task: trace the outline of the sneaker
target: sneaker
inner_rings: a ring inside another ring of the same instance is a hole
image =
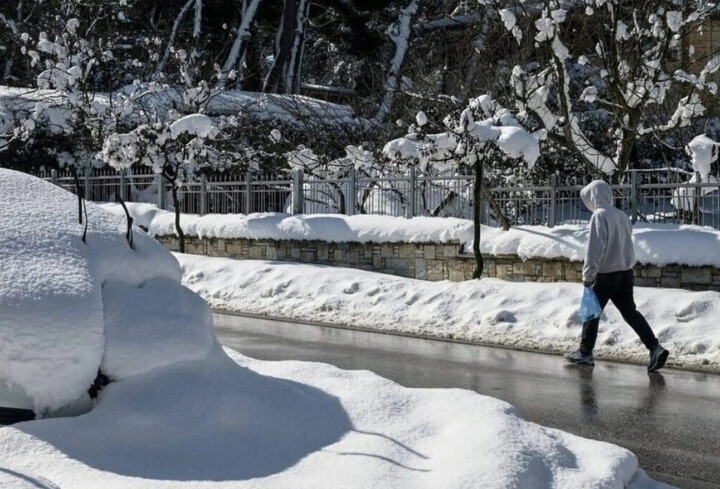
[[[574,364],[581,365],[594,365],[594,359],[592,353],[584,353],[578,349],[577,351],[569,353],[565,353],[563,356],[565,359]]]
[[[657,345],[650,353],[650,360],[647,368],[648,372],[652,372],[663,368],[669,356],[669,352],[661,346]]]

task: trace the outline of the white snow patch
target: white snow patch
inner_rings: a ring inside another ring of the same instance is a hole
[[[162,280],[167,289],[165,297],[179,294],[181,271],[176,260],[155,241],[139,230],[135,231],[134,250],[125,240],[125,221],[91,203],[87,203],[88,223],[87,245],[81,239],[83,228],[77,221],[77,198],[64,190],[40,179],[0,168],[0,264],[0,377],[25,391],[38,414],[56,410],[81,397],[94,380],[106,352],[113,350],[141,371],[149,361],[138,357],[142,350],[113,343],[122,325],[109,322],[104,315],[104,300],[124,298],[105,293],[114,288],[132,290],[154,280]],[[197,357],[196,333],[181,347],[166,351],[159,363],[166,364]],[[129,307],[140,309],[154,308],[165,313],[179,304],[161,301],[139,294]],[[164,328],[162,322],[147,325],[146,338],[153,338],[153,328]],[[145,348],[158,348],[157,344],[146,344]],[[205,335],[212,335],[205,324]]]
[[[191,114],[176,121],[169,127],[173,138],[176,139],[182,134],[189,134],[204,138],[211,137],[217,132],[217,128],[215,127],[211,118],[202,114]]]
[[[454,282],[428,282],[356,270],[288,263],[214,258],[176,254],[184,270],[183,283],[206,299],[213,307],[230,311],[362,327],[378,330],[427,335],[552,352],[568,351],[577,347],[581,334],[582,322],[578,312],[583,285],[567,283],[518,283],[486,278],[478,281]],[[672,364],[708,368],[720,371],[720,332],[717,327],[717,318],[720,313],[720,293],[637,287],[635,291],[636,303],[665,347],[671,351]],[[612,305],[607,305],[601,322],[596,353],[601,357],[647,363],[647,351],[631,328],[625,324],[620,314]]]
[[[160,369],[108,386],[95,410],[82,417],[37,421],[0,429],[0,443],[4,449],[3,466],[11,470],[0,471],[12,487],[21,487],[29,480],[48,481],[48,487],[97,488],[184,488],[283,489],[288,487],[322,489],[379,487],[393,489],[532,487],[538,489],[581,487],[585,489],[658,488],[638,467],[637,457],[622,447],[582,438],[525,421],[510,404],[460,389],[408,389],[367,371],[345,371],[328,365],[293,361],[264,363],[227,350],[228,357],[218,350],[209,360]]]
[[[693,170],[699,173],[706,178],[711,172],[711,164],[718,159],[718,147],[720,144],[705,135],[699,135],[694,138],[687,144],[686,149],[687,153],[692,156],[692,162]]]

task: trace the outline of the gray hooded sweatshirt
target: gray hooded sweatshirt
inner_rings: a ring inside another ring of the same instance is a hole
[[[581,190],[581,197],[585,205],[593,212],[589,226],[589,239],[583,267],[583,282],[594,282],[597,274],[630,270],[635,264],[635,255],[632,240],[632,227],[629,217],[622,211],[613,206],[612,188],[605,182],[601,180],[595,180]]]

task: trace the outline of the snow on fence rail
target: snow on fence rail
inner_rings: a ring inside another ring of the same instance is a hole
[[[196,181],[183,184],[180,194],[181,212],[192,214],[246,214],[260,212],[289,212],[297,214],[337,213],[342,214],[375,214],[411,217],[423,216],[472,218],[473,177],[468,175],[448,176],[419,176],[413,171],[406,175],[372,178],[350,174],[347,178],[327,179],[306,176],[299,172],[259,175],[251,173],[203,175]],[[638,183],[637,173],[632,173],[631,184],[613,185],[617,206],[627,212],[633,221],[701,225],[720,229],[720,183]],[[560,186],[553,176],[546,186],[491,187],[491,196],[513,225],[548,225],[581,223],[589,220],[590,214],[580,199],[581,186]],[[109,169],[94,170],[89,174],[79,177],[79,183],[88,199],[96,201],[116,201],[118,194],[124,201],[152,203],[163,209],[171,209],[170,188],[160,177],[143,168],[129,173],[119,173]],[[77,188],[74,179],[69,173],[54,171],[40,176],[72,192]],[[483,224],[497,225],[495,213],[484,195],[481,211]]]

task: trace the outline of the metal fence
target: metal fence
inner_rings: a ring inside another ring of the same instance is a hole
[[[180,212],[198,214],[245,214],[257,212],[376,214],[411,217],[422,216],[471,218],[474,204],[473,175],[431,177],[418,175],[412,171],[404,175],[373,178],[350,174],[347,178],[333,179],[310,177],[298,172],[266,175],[248,174],[225,174],[201,176],[195,181],[183,184],[178,191]],[[633,221],[684,224],[697,224],[720,229],[720,183],[640,183],[636,173],[632,173],[630,184],[613,186],[615,205],[626,212]],[[513,225],[555,225],[587,222],[591,214],[582,203],[580,195],[581,186],[560,186],[554,177],[544,186],[495,187],[482,195],[481,210],[483,223],[498,226],[498,208]],[[158,176],[146,170],[119,173],[105,169],[95,171],[79,178],[79,184],[90,201],[116,201],[118,196],[126,201],[153,203],[164,209],[173,210],[170,186]],[[72,192],[76,191],[76,182],[71,175],[54,171],[42,177]]]

